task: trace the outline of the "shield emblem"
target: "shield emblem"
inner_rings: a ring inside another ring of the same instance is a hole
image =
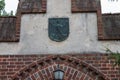
[[[48,27],[49,38],[54,41],[59,42],[63,41],[67,39],[69,35],[69,19],[67,18],[50,18],[49,21],[49,29]]]

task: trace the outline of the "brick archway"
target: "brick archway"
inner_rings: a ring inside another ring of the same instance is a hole
[[[26,66],[18,72],[12,76],[12,80],[53,80],[53,71],[55,71],[57,67],[58,63],[60,65],[60,69],[64,71],[65,75],[64,76],[64,80],[109,80],[107,76],[106,76],[98,70],[91,65],[89,65],[89,64],[74,57],[66,55],[50,55],[52,56],[48,56],[38,60],[27,66]]]

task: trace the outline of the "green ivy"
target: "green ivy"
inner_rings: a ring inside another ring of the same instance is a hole
[[[118,51],[114,52],[107,48],[106,47],[106,52],[110,53],[109,59],[115,59],[115,64],[114,62],[113,67],[117,66],[117,64],[120,68],[120,53]]]

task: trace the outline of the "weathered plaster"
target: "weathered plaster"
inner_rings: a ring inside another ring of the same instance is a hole
[[[45,14],[27,14],[22,16],[21,27],[20,42],[16,43],[0,43],[0,53],[1,55],[10,54],[58,54],[74,53],[93,52],[97,52],[104,53],[105,51],[104,52],[105,47],[109,48],[114,51],[119,51],[120,53],[120,42],[118,41],[98,41],[97,38],[97,17],[96,13],[71,13],[71,0],[48,0],[47,3],[47,13]],[[69,18],[70,28],[70,33],[68,39],[62,42],[55,42],[50,40],[48,36],[48,18],[52,18],[54,17],[58,17],[62,18],[66,17]]]

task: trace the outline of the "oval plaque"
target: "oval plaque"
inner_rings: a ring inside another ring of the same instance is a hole
[[[69,19],[67,18],[50,18],[49,21],[49,29],[48,27],[49,38],[54,41],[59,42],[66,40],[69,35]]]

